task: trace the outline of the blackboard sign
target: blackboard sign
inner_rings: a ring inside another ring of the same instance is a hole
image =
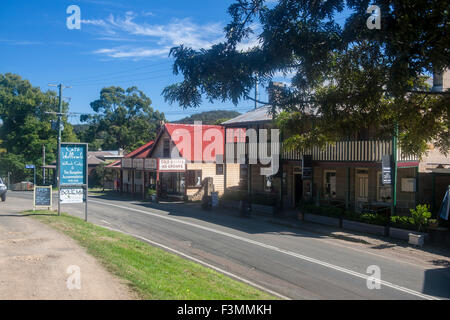
[[[50,186],[41,187],[37,185],[34,189],[34,207],[49,207],[49,209],[52,205],[52,196],[51,198],[52,192],[52,187]]]

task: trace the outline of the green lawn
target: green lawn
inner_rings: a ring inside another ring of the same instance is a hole
[[[128,280],[132,289],[136,291],[142,299],[165,299],[169,300],[188,299],[202,300],[207,299],[275,299],[273,296],[196,263],[184,259],[143,242],[127,235],[100,227],[64,213],[60,217],[49,211],[35,211],[39,214],[33,217],[64,233],[75,240],[102,263],[109,271],[121,278]],[[27,215],[33,211],[26,211]]]

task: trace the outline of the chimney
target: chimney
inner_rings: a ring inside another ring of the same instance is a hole
[[[433,84],[432,91],[436,92],[440,92],[448,90],[450,87],[450,69],[446,69],[445,71],[435,71],[433,74]]]
[[[272,105],[277,105],[282,95],[282,91],[285,87],[285,85],[281,82],[273,82],[271,81],[267,89],[268,93],[269,104]]]

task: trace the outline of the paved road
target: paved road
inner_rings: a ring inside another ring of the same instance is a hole
[[[89,222],[123,231],[194,258],[291,299],[409,299],[450,298],[450,270],[449,265],[431,267],[402,260],[388,255],[376,254],[324,237],[319,234],[272,224],[256,219],[241,218],[233,214],[229,214],[201,211],[196,204],[152,204],[122,199],[91,197],[89,203]],[[29,209],[32,204],[32,193],[9,192],[8,207],[13,207],[17,210]],[[368,266],[378,266],[381,274],[381,288],[370,290],[367,285]],[[63,205],[62,210],[80,217],[84,216],[84,206],[80,205]]]

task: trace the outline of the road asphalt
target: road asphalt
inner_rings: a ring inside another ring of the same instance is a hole
[[[184,257],[199,261],[239,279],[249,282],[286,298],[297,299],[450,299],[450,260],[448,256],[431,253],[415,249],[404,248],[397,252],[391,248],[385,249],[381,246],[367,246],[367,244],[341,240],[302,228],[292,228],[255,218],[241,218],[236,214],[225,210],[211,211],[201,211],[199,204],[163,203],[157,204],[142,202],[123,197],[89,197],[88,210],[88,220],[93,223],[127,233],[170,251],[175,251]],[[8,209],[16,212],[32,209],[32,193],[20,192],[9,192],[7,202]],[[84,218],[84,204],[62,205],[62,211]],[[0,203],[0,216],[3,211],[4,203]],[[379,273],[380,281],[374,278]]]

